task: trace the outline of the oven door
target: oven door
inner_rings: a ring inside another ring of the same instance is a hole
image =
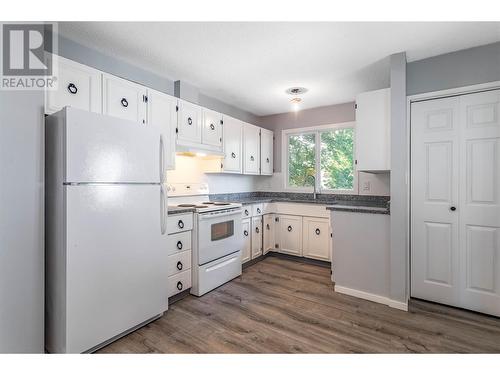
[[[225,256],[241,250],[243,246],[243,238],[241,224],[241,210],[228,211],[213,213],[204,213],[198,214],[198,265],[202,265]]]

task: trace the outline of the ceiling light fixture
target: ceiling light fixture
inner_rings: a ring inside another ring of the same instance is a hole
[[[301,87],[292,87],[284,91],[286,93],[293,96],[294,97],[290,100],[292,104],[292,107],[295,112],[299,111],[299,103],[303,100],[298,96],[304,94],[309,90],[307,88]]]

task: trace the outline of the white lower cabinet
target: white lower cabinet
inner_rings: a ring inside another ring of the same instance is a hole
[[[291,255],[302,256],[302,216],[280,215],[279,218],[279,252],[289,254]]]
[[[263,254],[266,254],[270,251],[274,251],[276,243],[275,238],[275,214],[267,214],[263,216]]]
[[[252,236],[251,235],[251,220],[252,219],[248,218],[242,220],[242,227],[244,242],[244,247],[242,251],[242,263],[244,263],[250,260],[251,260],[251,240]]]
[[[331,250],[330,223],[329,219],[309,217],[303,217],[303,256],[310,258],[327,261],[331,261]]]
[[[252,217],[252,242],[251,246],[252,252],[252,259],[254,259],[262,255],[262,216]]]
[[[192,234],[192,225],[193,217],[192,213],[185,213],[187,214],[169,215],[167,220],[168,232],[168,248],[165,250],[169,253],[166,271],[168,275],[167,288],[169,297],[173,296],[192,287],[191,267],[192,261],[192,250],[191,246]]]

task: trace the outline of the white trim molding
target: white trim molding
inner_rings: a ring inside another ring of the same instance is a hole
[[[386,305],[392,308],[398,309],[404,311],[408,311],[408,302],[404,302],[393,300],[387,297],[358,290],[341,286],[336,284],[334,287],[334,291],[343,294],[359,298]]]

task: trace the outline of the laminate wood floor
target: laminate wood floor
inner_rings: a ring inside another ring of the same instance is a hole
[[[101,349],[99,353],[409,353],[500,353],[500,319],[421,301],[411,301],[408,313],[378,304],[333,292],[328,268],[274,257],[268,257],[244,270],[242,276],[199,298],[190,296],[173,304],[163,317]]]

